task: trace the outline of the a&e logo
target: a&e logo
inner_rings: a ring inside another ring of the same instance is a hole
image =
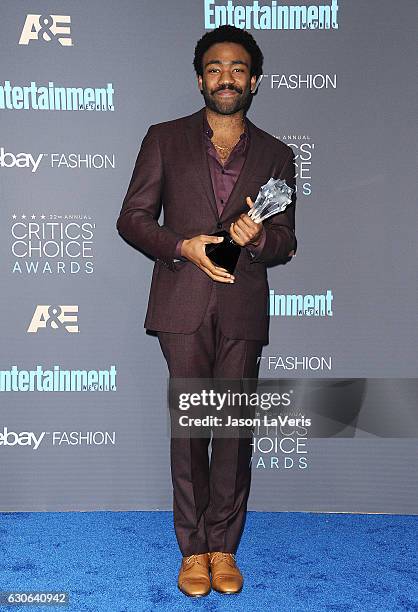
[[[54,42],[58,41],[62,46],[73,46],[70,27],[71,23],[71,17],[67,15],[54,15],[44,14],[40,15],[28,14],[20,36],[19,45],[28,45],[31,40],[40,40],[46,42]]]
[[[44,305],[37,305],[34,314],[27,330],[28,333],[37,333],[40,328],[50,328],[56,330],[63,327],[70,333],[79,333],[78,320],[78,305],[62,305],[58,306]]]

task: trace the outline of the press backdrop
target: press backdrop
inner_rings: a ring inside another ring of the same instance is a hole
[[[297,164],[296,232],[300,249],[291,263],[268,270],[273,296],[317,296],[327,307],[320,312],[280,309],[271,311],[270,344],[264,350],[259,376],[269,379],[315,380],[332,391],[324,396],[326,419],[335,420],[341,403],[350,398],[350,417],[324,437],[301,430],[282,432],[271,438],[290,440],[278,450],[255,449],[250,509],[267,510],[417,513],[417,419],[413,381],[417,370],[416,193],[416,80],[413,75],[416,33],[416,2],[387,0],[279,3],[283,20],[272,25],[267,19],[274,3],[258,3],[192,0],[50,1],[5,0],[1,6],[0,37],[0,195],[1,199],[0,510],[170,509],[172,500],[166,398],[167,369],[155,337],[146,334],[143,327],[153,262],[121,240],[115,226],[140,145],[149,125],[193,113],[203,106],[192,64],[195,42],[222,17],[241,19],[247,6],[248,26],[265,54],[264,73],[248,116],[256,125],[294,147]],[[89,390],[84,390],[81,373],[75,392],[57,383],[59,371],[86,371]],[[297,439],[306,437],[304,454],[297,451]]]

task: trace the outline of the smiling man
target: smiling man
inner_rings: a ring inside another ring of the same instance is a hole
[[[118,232],[129,242],[155,259],[145,327],[156,332],[172,378],[256,379],[262,347],[268,340],[268,289],[266,265],[287,263],[297,249],[294,229],[295,195],[286,210],[257,225],[247,214],[260,188],[271,177],[285,179],[290,188],[295,186],[294,156],[290,147],[255,126],[246,116],[262,72],[263,54],[249,32],[230,26],[222,26],[202,36],[196,45],[194,63],[198,85],[206,105],[191,115],[151,126],[142,143],[117,223]],[[171,437],[174,525],[178,542],[183,557],[178,578],[179,589],[188,596],[206,596],[212,588],[222,593],[239,593],[244,581],[235,557],[244,526],[251,478],[251,437],[226,438],[213,436],[211,443],[211,459],[209,464],[209,438]],[[234,273],[214,264],[206,254],[206,246],[223,240],[212,234],[225,229],[242,248]],[[164,211],[164,224],[158,223],[161,204]]]

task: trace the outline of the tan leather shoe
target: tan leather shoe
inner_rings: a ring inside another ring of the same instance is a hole
[[[212,578],[212,585],[213,589],[221,593],[228,594],[233,594],[238,593],[242,590],[243,584],[243,577],[236,563],[234,554],[222,552],[213,552],[209,554],[210,567]]]
[[[205,596],[209,594],[211,587],[209,572],[209,557],[207,552],[203,554],[196,554],[184,557],[183,558],[178,578],[178,587],[186,596],[195,597]]]

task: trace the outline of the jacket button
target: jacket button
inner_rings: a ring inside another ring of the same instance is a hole
[[[218,229],[222,229],[222,224],[223,223],[219,222],[218,221],[217,226]]]

